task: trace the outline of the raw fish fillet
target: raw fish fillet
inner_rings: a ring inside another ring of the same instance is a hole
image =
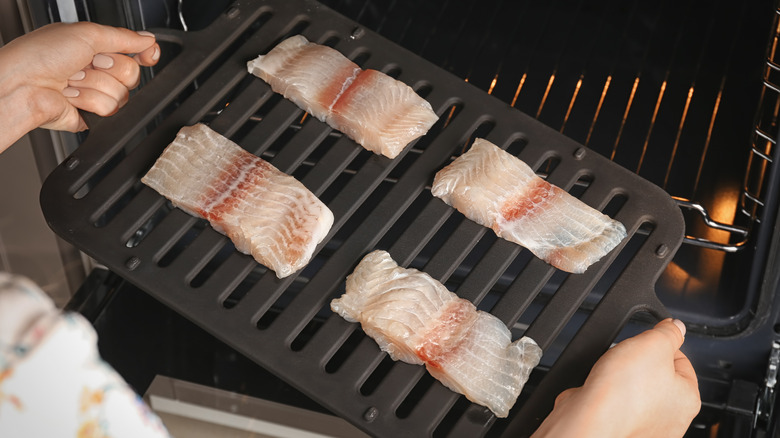
[[[333,224],[333,214],[321,201],[296,179],[280,171],[266,161],[246,151],[236,144],[202,124],[181,128],[175,140],[170,144],[141,181],[172,201],[174,205],[195,216],[207,219],[214,229],[228,236],[239,251],[251,255],[260,263],[275,271],[277,277],[282,278],[294,273],[308,263],[317,245],[324,239]]]
[[[537,176],[532,169],[519,159],[484,139],[476,139],[471,149],[436,174],[432,188],[432,194],[458,210],[468,218],[491,229],[500,237],[521,245],[546,262],[567,272],[581,273],[617,246],[627,235],[624,225],[597,211],[568,193]]]
[[[247,64],[248,71],[268,83],[273,91],[282,95],[321,121],[325,121],[335,103],[338,99],[361,72],[361,68],[336,50],[327,46],[311,43],[301,34],[286,39],[273,48],[268,54],[259,56]]]
[[[399,267],[387,252],[378,250],[365,256],[346,281],[346,293],[331,302],[331,309],[350,322],[360,322],[365,333],[373,338],[392,359],[414,364],[424,364],[429,373],[450,389],[464,395],[473,402],[487,407],[499,417],[507,416],[534,367],[539,363],[542,351],[532,339],[525,337],[513,342],[507,326],[493,315],[476,309],[472,303],[459,297],[427,274],[417,270]]]
[[[274,91],[281,94],[318,119],[341,131],[370,151],[395,159],[407,144],[426,133],[438,118],[429,103],[414,92],[409,86],[376,70],[363,70],[335,49],[310,42],[303,36],[297,35],[284,40],[266,54],[248,62],[248,71],[266,81]]]

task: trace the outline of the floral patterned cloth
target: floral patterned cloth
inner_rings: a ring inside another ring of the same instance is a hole
[[[97,336],[91,325],[80,314],[59,312],[48,297],[32,281],[0,272],[0,437],[63,437],[96,438],[147,437],[170,437],[159,419],[112,368],[99,357],[96,344]]]

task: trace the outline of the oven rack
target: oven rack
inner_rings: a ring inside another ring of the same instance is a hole
[[[463,79],[588,146],[641,175],[646,169],[625,158],[625,149],[638,149],[652,136],[668,137],[668,141],[650,141],[649,148],[671,154],[667,162],[653,163],[667,172],[649,179],[671,193],[685,212],[690,227],[684,243],[731,253],[747,248],[755,224],[761,221],[767,183],[760,180],[768,157],[755,146],[750,152],[752,164],[748,164],[748,153],[716,166],[707,154],[736,143],[750,145],[773,137],[760,130],[733,129],[741,134],[717,144],[724,130],[733,130],[720,118],[730,93],[757,95],[757,88],[732,90],[731,77],[741,75],[722,66],[748,64],[737,54],[746,42],[737,38],[757,21],[745,13],[746,8],[725,2],[715,3],[704,15],[693,2],[676,5],[671,13],[668,5],[638,6],[637,2],[570,4],[568,8],[520,2],[485,5],[472,1],[456,7],[442,0],[424,3],[340,0],[320,0],[405,47],[432,60]],[[618,147],[616,139],[597,134],[606,112],[624,114],[623,126],[630,126],[632,113],[651,111],[654,104],[659,117],[675,127],[664,133],[651,120],[646,138],[635,139]],[[728,203],[714,203],[708,191],[701,192],[700,174],[714,167],[745,181]],[[652,27],[645,29],[646,22],[632,22],[636,9],[644,9],[643,17],[651,23],[658,9],[667,14],[668,36],[644,39],[636,34],[653,34]],[[695,171],[698,164],[697,182],[690,186],[666,184],[675,173]],[[701,163],[678,164],[675,154],[688,149],[703,150]],[[659,56],[654,63],[646,62],[654,42],[662,41],[671,61]],[[642,61],[633,66],[625,60],[632,49]],[[477,27],[483,32],[463,32],[458,36],[457,29]],[[468,8],[472,13],[464,15],[447,9]],[[651,94],[640,106],[636,102],[643,92]],[[690,62],[673,61],[676,56],[692,58]],[[575,118],[586,127],[570,128]],[[660,67],[667,64],[669,69],[655,71],[647,65]],[[631,28],[642,29],[627,38]],[[609,25],[582,25],[601,21]],[[771,114],[774,110],[768,106],[761,111]],[[589,63],[592,56],[599,56],[600,61]],[[660,143],[675,144],[670,149]],[[618,83],[631,90],[629,95]],[[602,111],[611,102],[610,111]],[[656,84],[653,75],[660,76]],[[747,106],[754,109],[752,100]]]
[[[777,103],[780,98],[780,69],[778,47],[780,40],[780,8],[776,8],[774,12],[773,25],[774,33],[768,46],[768,52],[764,63],[765,67],[762,82],[762,90],[754,127],[751,137],[751,146],[741,195],[739,201],[739,214],[747,220],[747,226],[740,226],[714,221],[705,207],[699,203],[680,197],[672,196],[681,208],[695,211],[706,225],[712,229],[726,231],[732,235],[728,242],[714,242],[708,239],[689,235],[685,236],[685,242],[706,248],[719,250],[730,253],[740,251],[747,247],[754,225],[761,223],[764,215],[765,199],[768,189],[768,181],[777,147]]]
[[[653,285],[682,243],[684,226],[681,211],[665,191],[473,86],[312,0],[238,0],[206,29],[190,32],[154,30],[166,52],[174,54],[116,115],[98,122],[83,144],[48,176],[41,193],[42,209],[51,229],[84,252],[330,410],[374,436],[436,436],[529,435],[548,412],[558,392],[581,383],[593,362],[606,350],[630,318],[645,311],[656,319],[669,315],[656,296]],[[545,357],[508,418],[500,420],[434,381],[419,367],[391,361],[359,328],[330,313],[329,301],[343,293],[345,277],[368,251],[386,248],[401,265],[420,268],[512,327],[514,336],[529,335],[545,350]],[[282,281],[248,256],[237,253],[229,241],[206,224],[172,207],[158,194],[139,181],[181,126],[203,122],[301,181],[327,204],[336,216],[333,229],[307,268]],[[520,157],[550,181],[624,223],[630,236],[615,250],[581,275],[563,273],[471,222],[430,194],[429,187],[435,172],[463,151],[476,136],[483,136]],[[246,61],[266,52],[285,37],[299,33],[316,42],[333,46],[365,68],[379,69],[412,86],[431,103],[441,120],[395,160],[373,155],[272,92],[264,82],[246,73]]]
[[[771,37],[765,60],[765,67],[762,80],[762,89],[756,123],[753,134],[749,160],[744,181],[744,186],[741,198],[740,212],[743,216],[747,217],[751,224],[760,223],[766,203],[765,194],[769,189],[767,181],[768,177],[771,173],[771,167],[775,165],[773,159],[777,152],[777,143],[776,139],[778,134],[777,113],[777,106],[780,101],[780,55],[778,48],[780,41],[780,7],[775,7],[773,25],[774,33]]]

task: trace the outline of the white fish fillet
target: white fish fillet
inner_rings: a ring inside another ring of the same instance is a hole
[[[560,188],[548,183],[534,173],[532,169],[519,159],[484,139],[476,139],[471,149],[436,174],[432,188],[432,194],[458,210],[468,218],[491,229],[500,237],[521,245],[549,264],[568,272],[581,273],[617,246],[627,235],[624,225],[597,211]]]
[[[499,417],[507,416],[534,367],[539,363],[542,351],[532,339],[525,337],[513,342],[507,326],[493,315],[476,309],[472,303],[459,297],[427,274],[416,270],[399,267],[387,252],[378,250],[365,256],[347,280],[345,294],[331,302],[331,309],[350,322],[360,322],[364,332],[370,336],[394,359],[413,364],[424,364],[429,373],[449,388],[464,395],[473,402],[487,407]]]
[[[170,144],[141,181],[172,201],[174,205],[195,216],[209,220],[214,229],[228,236],[239,251],[253,256],[257,261],[273,270],[280,279],[287,276],[306,266],[316,247],[325,238],[333,223],[333,214],[321,201],[296,179],[280,171],[264,160],[246,151],[236,144],[202,124],[181,128],[175,140]]]
[[[407,85],[381,72],[369,69],[363,70],[335,49],[310,42],[303,36],[297,35],[282,41],[268,53],[248,62],[247,67],[248,71],[266,81],[274,91],[283,95],[320,120],[341,131],[370,151],[394,158],[413,140],[425,134],[438,119],[430,104],[418,95]]]

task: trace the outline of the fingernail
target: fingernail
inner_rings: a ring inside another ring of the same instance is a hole
[[[148,31],[143,30],[141,31],[137,31],[138,34],[142,36],[150,37],[155,38],[155,35],[152,33]]]
[[[80,96],[80,91],[76,88],[68,87],[62,90],[63,97],[64,96],[68,98],[74,98]]]
[[[686,333],[687,330],[685,325],[681,320],[677,319],[673,319],[673,321],[672,322],[678,327],[681,332],[683,337],[685,337]]]
[[[102,54],[98,54],[93,57],[92,65],[96,68],[107,69],[111,68],[114,64],[114,59],[109,56]]]
[[[158,61],[160,57],[160,51],[159,47],[155,47],[151,57],[153,61]]]
[[[86,72],[82,70],[72,75],[69,79],[71,81],[79,81],[84,79],[86,75]]]

